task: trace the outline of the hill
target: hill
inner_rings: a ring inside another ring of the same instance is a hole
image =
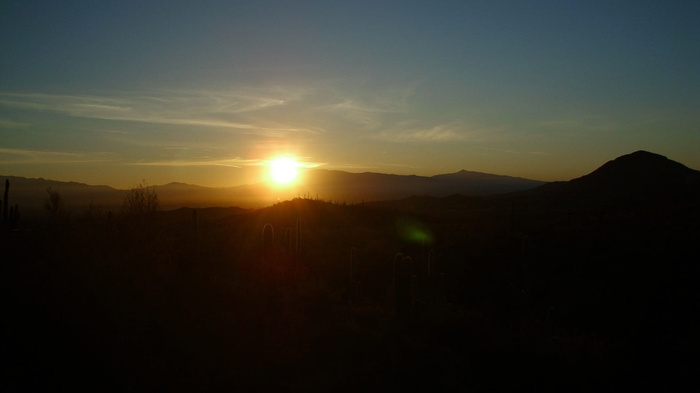
[[[619,157],[606,163],[591,173],[567,182],[559,182],[548,184],[524,193],[541,197],[564,197],[572,200],[605,203],[619,202],[623,200],[636,201],[659,199],[673,199],[693,197],[700,194],[700,171],[694,170],[661,155],[644,151],[638,151],[633,153]]]
[[[655,204],[659,207],[673,203],[679,204],[696,203],[700,196],[700,171],[694,170],[661,155],[644,151],[638,151],[609,161],[589,174],[567,181],[547,183],[536,187],[520,191],[492,195],[493,198],[456,194],[441,198],[432,196],[406,198],[377,204],[386,207],[393,207],[405,210],[426,211],[440,213],[480,209],[490,209],[510,205],[536,210],[532,214],[541,215],[549,211],[599,209],[622,209],[635,206]]]
[[[66,208],[70,210],[84,210],[91,206],[95,209],[116,209],[121,205],[125,192],[105,185],[91,185],[75,182],[67,182],[51,180],[40,178],[27,178],[15,176],[0,176],[1,179],[10,181],[9,200],[10,205],[18,204],[23,218],[34,218],[44,216],[44,205],[48,196],[47,190],[50,189],[58,192],[66,203]]]
[[[429,195],[442,196],[458,193],[469,195],[481,195],[522,190],[538,186],[544,182],[519,178],[464,171],[430,177],[397,175],[374,173],[354,173],[326,170],[311,170],[304,173],[297,185],[288,187],[276,187],[267,183],[261,183],[231,187],[214,188],[180,183],[152,186],[159,198],[160,208],[166,210],[188,207],[192,208],[240,206],[246,208],[258,208],[304,195],[309,197],[350,203],[401,198],[413,195]],[[31,179],[13,176],[2,176],[11,182],[11,204],[20,204],[24,216],[42,216],[48,188],[58,192],[64,200],[68,209],[79,213],[89,206],[106,211],[119,209],[126,191],[106,186],[95,186],[73,182],[64,182],[42,179]]]
[[[255,210],[225,208],[169,210],[138,221],[98,218],[24,231],[0,231],[3,254],[0,285],[6,318],[2,340],[3,381],[42,391],[95,382],[119,390],[143,390],[155,386],[171,391],[278,390],[323,391],[396,390],[409,386],[435,390],[506,391],[611,391],[644,390],[683,391],[696,380],[699,320],[697,312],[700,245],[700,201],[694,187],[697,172],[645,151],[610,161],[587,176],[523,192],[486,196],[415,196],[392,202],[348,205],[300,197]],[[196,193],[205,191],[193,185],[169,184],[158,192]],[[358,177],[379,182],[396,179],[358,173]],[[603,204],[591,197],[614,196]],[[644,167],[646,176],[633,177]]]
[[[350,203],[396,199],[406,197],[428,195],[441,197],[458,193],[466,195],[490,195],[529,189],[544,184],[544,182],[521,178],[467,171],[463,170],[455,173],[438,175],[429,177],[412,175],[408,176],[367,172],[363,173],[351,173],[339,171],[321,170],[308,171],[297,188],[301,195],[308,194],[312,197],[317,195],[323,199],[341,200]]]

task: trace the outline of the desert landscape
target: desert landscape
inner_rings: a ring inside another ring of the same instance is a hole
[[[630,387],[681,390],[690,385],[697,372],[697,303],[700,173],[664,157],[649,152],[637,152],[610,161],[592,173],[567,182],[549,183],[522,191],[490,195],[408,196],[402,199],[353,203],[298,197],[255,209],[228,207],[157,209],[155,188],[142,187],[125,191],[122,209],[107,212],[83,210],[69,214],[62,200],[52,202],[45,190],[44,219],[10,221],[11,211],[4,211],[2,236],[3,384],[11,390],[59,390],[81,386],[118,391],[162,389],[172,391],[215,391],[241,389],[248,391],[349,391],[416,387],[441,390],[612,391]],[[4,196],[22,212],[23,200],[13,198],[13,186]],[[57,183],[52,190],[62,198]]]

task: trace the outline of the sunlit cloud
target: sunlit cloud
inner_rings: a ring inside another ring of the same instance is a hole
[[[296,167],[301,168],[307,169],[311,168],[315,168],[326,165],[326,163],[320,162],[312,162],[307,159],[295,157],[293,157],[294,162]],[[258,166],[270,166],[281,157],[275,157],[270,159],[257,160],[253,165]]]
[[[181,160],[167,160],[144,162],[132,162],[127,165],[144,166],[156,166],[179,167],[206,166],[221,166],[239,168],[245,166],[254,165],[258,160],[248,160],[239,158],[227,159],[209,159],[205,158],[199,160],[195,159]]]
[[[340,163],[328,164],[325,165],[327,169],[359,171],[366,171],[378,168],[377,166],[362,164],[352,163],[348,163],[338,162]]]
[[[58,164],[81,163],[91,163],[112,161],[113,157],[111,154],[102,152],[92,153],[83,153],[52,151],[48,151],[21,149],[5,148],[0,148],[0,160],[6,164]]]
[[[178,160],[166,160],[154,161],[132,162],[127,165],[142,166],[157,166],[180,167],[207,166],[221,166],[239,168],[250,166],[269,166],[273,159],[245,159],[238,157],[234,158],[224,158],[220,159],[204,158],[199,159],[195,158]],[[324,165],[324,163],[307,161],[302,158],[296,160],[298,168],[314,168]]]

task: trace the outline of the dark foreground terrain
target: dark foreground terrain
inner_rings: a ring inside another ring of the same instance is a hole
[[[520,200],[458,197],[398,204],[398,208],[336,205],[302,198],[257,211],[243,212],[223,209],[177,210],[132,220],[104,216],[69,220],[2,234],[2,387],[4,391],[71,390],[81,386],[111,391],[219,391],[237,388],[246,391],[376,391],[399,387],[419,387],[433,390],[616,391],[634,388],[675,391],[694,386],[698,369],[698,262],[700,254],[700,212],[696,200],[662,205],[651,203],[621,208],[561,209]]]
[[[700,365],[700,320],[697,309],[700,299],[700,173],[651,153],[640,152],[609,162],[595,172],[570,182],[549,184],[527,192],[488,197],[414,197],[393,202],[349,205],[300,198],[255,211],[230,208],[121,213],[68,216],[57,199],[47,220],[27,227],[5,223],[0,234],[1,386],[2,391],[49,391],[87,388],[103,391],[383,391],[400,387],[436,391],[696,391]],[[19,218],[15,207],[4,217]]]

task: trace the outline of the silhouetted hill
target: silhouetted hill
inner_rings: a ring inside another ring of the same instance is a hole
[[[178,183],[171,183],[153,187],[159,198],[160,208],[166,210],[187,207],[193,208],[238,206],[248,208],[257,208],[302,196],[353,203],[402,198],[414,195],[444,196],[459,193],[467,195],[483,195],[523,190],[543,184],[542,182],[519,178],[464,171],[430,177],[397,175],[374,173],[353,173],[329,170],[311,170],[302,174],[298,184],[293,186],[279,187],[266,183],[217,188]],[[41,216],[47,196],[48,187],[60,194],[69,210],[83,210],[92,204],[96,209],[117,211],[121,205],[126,191],[106,186],[92,186],[87,184],[10,176],[3,177],[11,182],[11,204],[21,204],[21,211],[30,216]]]
[[[660,155],[644,151],[639,151],[610,161],[591,173],[567,182],[546,183],[522,178],[465,171],[428,177],[370,173],[351,173],[342,171],[317,169],[304,172],[295,186],[278,187],[265,183],[219,188],[205,187],[181,183],[171,183],[154,187],[162,209],[240,206],[246,208],[257,208],[302,196],[349,203],[391,201],[388,205],[404,209],[427,209],[435,211],[443,209],[442,213],[469,208],[489,209],[496,204],[501,205],[504,200],[525,200],[557,208],[569,206],[595,206],[663,199],[672,200],[694,198],[700,195],[700,172]],[[80,183],[5,176],[11,183],[10,204],[19,204],[24,215],[42,215],[48,187],[58,191],[64,199],[69,210],[81,210],[92,204],[98,210],[117,210],[121,205],[126,191],[104,186],[93,186]],[[497,194],[500,198],[486,198]]]
[[[501,194],[516,191],[531,189],[544,184],[544,182],[516,177],[489,174],[485,173],[462,170],[455,173],[432,176],[432,179],[437,180],[444,185],[444,190],[442,194],[450,195],[453,194],[476,195],[482,195]],[[458,184],[461,187],[454,187]]]
[[[368,172],[364,173],[351,173],[339,171],[321,170],[314,170],[306,173],[299,187],[302,194],[309,193],[311,197],[319,196],[324,199],[343,200],[349,202],[376,201],[402,198],[417,195],[428,195],[442,197],[454,194],[475,195],[488,195],[511,192],[529,189],[544,184],[544,182],[521,178],[465,171],[428,177],[412,175],[394,175]]]
[[[292,199],[260,209],[212,208],[164,210],[146,220],[115,219],[76,220],[68,225],[47,225],[35,231],[0,231],[4,262],[0,266],[0,291],[5,318],[0,353],[6,378],[20,386],[53,391],[83,381],[87,372],[102,385],[121,390],[144,390],[154,385],[173,391],[272,390],[338,390],[337,381],[356,381],[345,390],[401,389],[406,384],[438,390],[509,391],[605,391],[648,390],[683,391],[696,379],[699,344],[697,340],[700,266],[700,200],[697,196],[697,172],[657,155],[639,152],[611,161],[587,176],[525,192],[494,195],[413,196],[398,201],[349,205],[305,198]],[[324,173],[317,187],[363,185],[368,194],[383,185],[429,184],[436,179],[372,174]],[[221,190],[176,183],[156,188],[163,201],[171,195],[208,195],[211,190],[250,195],[280,191],[260,184]],[[58,191],[96,187],[53,182]],[[46,183],[34,183],[35,192],[44,196]],[[22,182],[14,177],[11,200]],[[590,200],[606,201],[607,205],[587,205]]]
[[[539,215],[544,211],[575,208],[604,207],[613,208],[648,202],[666,204],[683,201],[695,203],[700,197],[700,171],[694,170],[661,155],[644,151],[638,151],[609,161],[591,173],[569,181],[553,182],[521,191],[488,195],[455,193],[446,197],[432,196],[411,197],[381,202],[374,205],[405,210],[419,211],[443,215],[455,212],[486,210],[517,204],[519,208],[527,206]],[[439,176],[461,176],[472,178],[479,175],[463,171],[456,174]],[[506,179],[510,185],[525,179]]]
[[[8,179],[10,183],[9,201],[11,205],[19,204],[20,212],[24,218],[30,217],[43,216],[44,212],[44,205],[48,196],[47,189],[57,191],[65,202],[65,206],[68,210],[85,209],[92,204],[95,209],[113,209],[121,205],[125,191],[102,185],[91,185],[75,182],[66,182],[36,178],[28,178],[13,176],[1,176],[4,185],[4,179]]]
[[[159,197],[161,208],[166,209],[173,209],[183,207],[191,207],[195,208],[204,207],[218,207],[233,206],[238,203],[230,188],[216,188],[173,182],[165,185],[154,186],[155,191]]]
[[[558,182],[547,184],[522,194],[541,197],[560,198],[592,203],[617,203],[623,201],[645,201],[659,199],[682,199],[700,195],[700,171],[694,170],[660,155],[644,151],[639,151],[619,157],[606,163],[591,173],[567,182]]]

